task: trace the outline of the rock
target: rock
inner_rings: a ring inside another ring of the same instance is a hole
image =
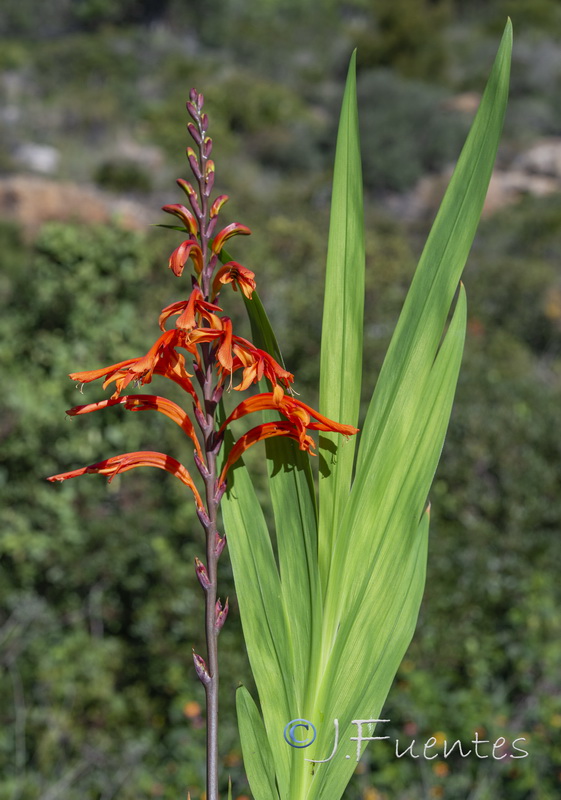
[[[539,175],[544,175],[561,180],[561,137],[552,137],[540,140],[518,156],[513,163],[513,167],[522,171]]]
[[[14,153],[14,161],[18,163],[23,167],[31,171],[46,174],[54,174],[58,169],[60,162],[61,155],[59,150],[52,146],[33,143],[23,143],[17,147]]]
[[[115,222],[128,229],[146,229],[154,220],[155,212],[134,201],[113,196],[93,188],[70,183],[61,183],[48,179],[25,175],[16,175],[0,179],[0,216],[16,221],[22,225],[26,234],[32,237],[38,228],[46,221],[74,221],[95,224]]]

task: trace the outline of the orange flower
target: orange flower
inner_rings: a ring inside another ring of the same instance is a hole
[[[264,377],[268,379],[275,389],[281,384],[286,388],[289,388],[294,379],[293,375],[282,367],[266,352],[256,347],[250,342],[241,337],[234,336],[233,350],[236,356],[233,363],[233,371],[243,369],[242,380],[239,385],[233,388],[239,391],[245,391],[252,383],[260,381]],[[282,396],[282,392],[276,392],[276,396]]]
[[[168,377],[179,385],[192,396],[197,406],[201,406],[190,379],[190,374],[185,370],[185,358],[174,350],[176,346],[183,347],[198,357],[196,349],[189,344],[183,331],[177,329],[165,332],[156,341],[147,354],[139,358],[129,359],[99,370],[71,373],[69,377],[81,383],[86,383],[105,377],[103,388],[107,387],[110,383],[115,382],[116,389],[112,397],[119,397],[122,391],[132,382],[143,384],[149,383],[154,373]]]
[[[213,296],[217,295],[224,284],[228,283],[232,284],[234,291],[237,291],[238,286],[247,298],[251,299],[253,291],[256,287],[255,276],[254,272],[244,267],[236,261],[230,261],[218,270],[213,282]]]
[[[191,239],[183,242],[173,251],[169,259],[169,267],[177,277],[181,277],[185,264],[190,257],[193,260],[196,273],[201,274],[203,267],[203,257],[200,245],[195,240]]]
[[[236,407],[219,429],[221,434],[231,422],[255,411],[276,410],[284,415],[299,433],[299,440],[302,444],[306,437],[306,429],[312,430],[329,431],[339,433],[347,437],[358,433],[358,429],[350,425],[338,423],[329,419],[297,399],[283,394],[280,398],[273,393],[261,393],[245,399]],[[316,421],[312,421],[312,416]]]
[[[112,398],[93,403],[73,407],[66,412],[70,416],[80,415],[99,410],[119,404],[132,411],[145,410],[157,410],[178,424],[192,441],[199,457],[203,458],[201,448],[192,423],[187,413],[178,405],[172,401],[160,396],[139,394]]]
[[[159,319],[159,326],[164,332],[165,328],[165,323],[169,317],[178,314],[180,315],[176,321],[176,327],[188,331],[196,327],[199,323],[197,316],[206,320],[212,328],[220,327],[219,319],[214,312],[222,310],[219,306],[205,301],[203,294],[199,286],[195,285],[188,300],[176,302],[163,309]]]
[[[177,216],[183,223],[188,232],[194,237],[198,234],[198,224],[193,214],[182,204],[169,204],[162,207],[163,211]]]
[[[92,465],[71,471],[54,475],[47,478],[50,482],[62,481],[89,473],[95,473],[107,475],[110,482],[119,473],[128,471],[140,466],[152,466],[166,471],[174,475],[192,490],[198,508],[204,508],[201,497],[186,468],[175,459],[165,454],[152,451],[136,451],[115,456]]]
[[[212,254],[219,254],[226,240],[237,234],[246,235],[250,235],[251,231],[248,227],[240,223],[233,222],[220,231],[214,238],[211,245]]]
[[[229,452],[228,456],[217,483],[219,487],[224,483],[227,471],[243,453],[252,445],[262,440],[273,437],[280,436],[287,436],[299,442],[300,449],[309,452],[313,455],[316,455],[310,451],[315,448],[315,444],[312,438],[308,436],[301,437],[300,432],[291,422],[279,421],[281,422],[270,422],[259,425],[253,428],[238,439]]]

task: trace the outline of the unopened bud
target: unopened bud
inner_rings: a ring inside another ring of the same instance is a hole
[[[192,87],[189,93],[189,98],[192,103],[196,103],[198,97],[198,93],[196,89]]]
[[[215,609],[215,628],[218,634],[223,626],[226,620],[228,614],[229,608],[228,597],[223,607],[219,598],[216,602]]]
[[[195,565],[197,577],[203,589],[206,591],[211,585],[207,570],[204,564],[195,556]]]
[[[186,105],[187,110],[191,117],[196,121],[198,121],[199,117],[199,113],[194,104],[190,102],[187,102]]]
[[[192,148],[188,147],[186,151],[187,156],[192,170],[198,181],[202,175],[196,155]]]
[[[194,124],[190,122],[187,124],[187,128],[190,134],[196,143],[196,144],[200,146],[202,142],[202,137],[198,130]]]
[[[211,138],[207,136],[204,141],[202,149],[203,150],[203,154],[207,159],[210,155],[212,150],[213,143]]]
[[[202,130],[206,132],[208,128],[209,120],[208,121],[208,116],[206,113],[202,115],[200,119],[201,125]]]
[[[197,654],[193,651],[193,656],[194,664],[197,675],[202,683],[206,686],[206,685],[210,684],[211,680],[210,676],[207,670],[206,664],[203,658]]]
[[[204,104],[204,97],[202,93],[198,93],[196,102],[199,112],[202,108]]]

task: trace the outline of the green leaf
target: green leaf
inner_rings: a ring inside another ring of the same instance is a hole
[[[465,292],[462,288],[451,324],[423,391],[423,399],[414,413],[405,415],[394,427],[388,429],[378,456],[370,466],[376,481],[357,478],[356,502],[349,507],[343,523],[349,544],[349,556],[342,575],[333,573],[326,599],[326,628],[336,632],[332,639],[325,639],[320,683],[314,712],[315,718],[340,720],[342,740],[356,734],[352,719],[377,717],[414,631],[424,587],[426,540],[428,521],[426,513],[421,528],[425,541],[419,541],[419,520],[439,458],[451,410],[462,356],[466,318]],[[322,774],[322,782],[310,797],[333,798],[351,777],[352,767],[343,756],[326,764]],[[328,749],[323,737],[318,732],[318,748]],[[345,595],[344,606],[339,605],[341,592]]]
[[[363,340],[364,272],[365,263],[362,176],[356,95],[356,51],[350,62],[340,118],[334,169],[322,331],[320,394],[320,412],[328,417],[340,422],[357,426],[360,402]],[[319,562],[322,585],[325,590],[334,535],[350,490],[356,442],[356,436],[341,442],[341,435],[326,433],[319,438],[322,449],[319,486]]]
[[[272,750],[278,783],[281,788],[288,787],[292,754],[283,739],[284,726],[292,718],[295,705],[289,632],[278,571],[266,523],[250,479],[243,464],[240,460],[228,474],[228,489],[222,501],[222,512],[229,548],[247,651],[259,695],[268,740]],[[252,763],[251,749],[243,758],[247,772],[260,768]]]
[[[241,743],[245,766],[248,779],[255,800],[278,800],[279,797],[275,782],[275,775],[274,762],[264,726],[258,710],[251,696],[245,687],[240,686],[236,694],[236,702]]]
[[[317,522],[313,479],[308,455],[300,450],[295,442],[286,438],[278,438],[266,441],[269,483],[274,515],[283,600],[290,633],[289,639],[296,704],[292,718],[302,715],[305,691],[308,685],[314,630],[318,636],[321,625],[321,611],[319,579],[317,563]],[[279,346],[257,292],[253,291],[251,301],[244,297],[254,343],[271,354],[284,366]],[[278,419],[280,415],[269,412],[264,419]]]

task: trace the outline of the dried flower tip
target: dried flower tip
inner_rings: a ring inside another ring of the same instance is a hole
[[[209,214],[211,219],[215,218],[219,213],[223,205],[228,201],[229,197],[228,195],[224,194],[217,197],[212,204]]]
[[[228,614],[229,608],[229,602],[227,597],[224,607],[223,607],[219,598],[216,602],[215,611],[215,629],[218,634],[223,626],[226,620]]]
[[[193,657],[196,673],[200,680],[205,686],[210,684],[211,679],[209,674],[207,670],[206,664],[203,658],[197,654],[193,651]]]
[[[206,591],[211,585],[207,570],[204,564],[195,556],[195,565],[197,577],[203,589]]]

